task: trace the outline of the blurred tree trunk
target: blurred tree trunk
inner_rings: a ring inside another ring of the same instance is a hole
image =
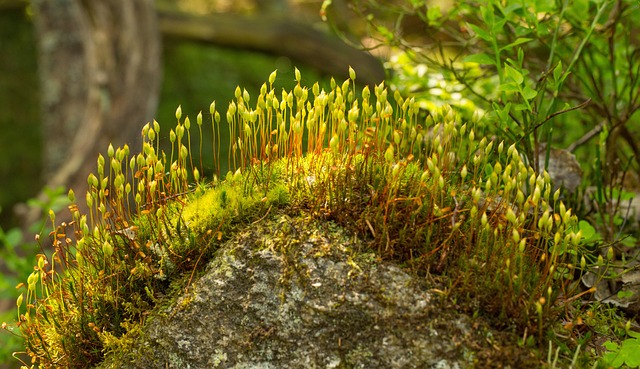
[[[41,106],[44,143],[44,181],[50,188],[62,185],[72,188],[82,204],[87,187],[86,180],[89,173],[95,170],[96,151],[105,149],[111,141],[116,147],[128,143],[134,150],[142,125],[153,118],[157,106],[161,74],[161,44],[153,0],[33,0],[38,47],[42,100]]]
[[[283,15],[270,13],[255,16],[232,14],[212,14],[203,16],[170,11],[158,10],[160,28],[164,36],[176,37],[235,48],[252,49],[287,57],[315,68],[331,76],[348,78],[348,67],[352,66],[357,73],[357,82],[370,85],[380,83],[385,77],[385,72],[381,61],[368,53],[348,45],[339,38],[314,28],[309,24],[294,20]]]

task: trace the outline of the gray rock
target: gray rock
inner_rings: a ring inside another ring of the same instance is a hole
[[[222,245],[204,273],[166,307],[147,321],[144,332],[128,353],[108,354],[101,368],[223,368],[246,369],[329,368],[435,368],[450,369],[470,367],[475,354],[463,342],[473,333],[471,319],[464,315],[447,312],[437,298],[426,287],[424,279],[409,274],[395,266],[377,262],[371,253],[363,252],[363,245],[331,222],[308,221],[283,216],[279,219],[258,223]]]
[[[563,187],[568,193],[574,193],[581,183],[583,173],[579,163],[573,154],[567,150],[554,148],[552,147],[549,153],[549,160],[547,170],[554,186],[553,190]],[[544,167],[546,155],[546,144],[542,143],[539,148],[538,159],[541,168]]]

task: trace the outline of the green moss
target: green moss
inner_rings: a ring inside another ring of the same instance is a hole
[[[275,71],[254,99],[239,87],[226,115],[230,136],[230,171],[224,180],[201,181],[190,186],[190,178],[201,178],[189,148],[190,124],[179,107],[175,114],[179,124],[170,133],[171,155],[159,151],[160,125],[155,122],[144,127],[142,153],[129,157],[128,148],[108,149],[108,159],[98,158],[98,172],[88,178],[90,189],[86,196],[91,212],[85,217],[73,209],[74,231],[60,225],[52,234],[58,250],[52,259],[41,258],[27,285],[25,300],[38,302],[21,309],[28,353],[44,368],[56,364],[74,368],[101,361],[102,351],[123,350],[129,331],[137,331],[149,313],[170,289],[171,280],[193,280],[221,243],[239,231],[275,213],[327,218],[366,241],[369,250],[354,250],[353,267],[357,271],[358,260],[376,258],[394,261],[417,272],[456,281],[456,296],[462,301],[473,295],[471,304],[483,306],[482,313],[501,317],[520,329],[535,333],[540,341],[545,329],[559,314],[555,304],[560,290],[566,291],[581,248],[575,218],[552,193],[547,173],[537,174],[526,165],[516,149],[480,136],[480,122],[459,122],[456,113],[447,107],[423,119],[414,101],[395,94],[391,104],[383,85],[363,89],[357,100],[353,79],[334,84],[328,93],[315,84],[312,88],[303,87],[297,71],[295,89],[276,94],[273,85]],[[274,232],[274,240],[281,239],[281,253],[295,255],[295,235],[287,234],[286,219]],[[219,125],[218,114],[212,106],[212,127]],[[65,266],[60,272],[53,268],[54,263]],[[136,210],[132,215],[127,209],[127,202]],[[290,265],[291,272],[301,272],[296,265]]]
[[[234,174],[229,173],[227,180],[206,191],[200,191],[190,198],[181,215],[186,227],[199,234],[210,232],[226,233],[236,223],[246,223],[256,219],[265,211],[272,207],[280,207],[288,205],[290,198],[289,189],[285,184],[282,177],[282,164],[275,164],[271,166],[268,180],[264,178],[257,178],[256,174],[250,172],[242,173],[238,171]]]

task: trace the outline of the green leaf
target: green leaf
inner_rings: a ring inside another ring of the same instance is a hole
[[[525,86],[522,92],[522,94],[523,98],[527,100],[531,100],[537,96],[537,91],[528,86]]]
[[[501,91],[509,93],[518,93],[521,91],[520,90],[519,86],[514,83],[504,83],[499,86],[499,91]]]
[[[619,226],[620,226],[624,223],[625,219],[622,217],[618,215],[615,215],[613,219],[613,221],[614,225]]]
[[[502,9],[502,11],[505,15],[509,15],[510,14],[514,11],[517,10],[522,9],[522,5],[520,4],[512,4]]]
[[[562,77],[563,72],[562,67],[562,63],[560,60],[554,69],[553,73],[553,77],[555,82],[558,83]]]
[[[619,291],[618,291],[616,295],[618,299],[623,299],[632,297],[634,294],[634,292],[633,291],[625,290],[626,291],[621,290]]]
[[[500,48],[500,51],[508,50],[515,46],[526,43],[532,40],[531,38],[518,38],[513,42],[507,45]]]
[[[552,12],[556,10],[555,5],[555,1],[551,0],[535,0],[534,5],[535,13],[539,13]]]
[[[623,357],[624,355],[624,360],[625,364],[632,368],[637,368],[640,364],[640,340],[636,339],[628,339],[622,342],[620,352]]]
[[[488,28],[493,28],[493,27],[495,23],[495,16],[493,12],[493,8],[490,6],[481,6],[480,9],[481,15],[484,22],[486,24],[490,27]]]
[[[501,20],[495,23],[491,29],[495,35],[499,33],[504,32],[504,28],[507,21],[506,19],[501,19]]]
[[[392,40],[394,39],[394,35],[387,27],[383,26],[378,26],[377,29],[378,32],[384,37],[388,40]]]
[[[507,64],[505,64],[504,71],[506,77],[511,79],[512,80],[518,85],[522,84],[522,83],[524,79],[522,75],[519,71],[512,67]]]
[[[439,6],[429,6],[427,12],[427,18],[429,22],[429,25],[437,24],[441,23],[439,21],[442,16],[442,14]]]
[[[468,23],[468,26],[477,36],[486,41],[491,41],[492,39],[491,35],[485,30],[477,26],[470,23]]]
[[[509,121],[511,120],[509,114],[512,104],[509,102],[502,107],[501,108],[498,104],[494,103],[491,105],[498,116],[499,120],[505,122],[505,121]]]
[[[603,345],[607,350],[613,352],[618,351],[620,347],[619,346],[617,343],[609,341],[606,341]]]
[[[591,241],[596,235],[596,230],[590,223],[585,220],[582,220],[578,222],[578,227],[582,232],[582,238],[586,241]]]
[[[514,106],[514,110],[517,111],[522,111],[527,110],[531,111],[531,109],[529,105],[522,103],[518,104],[515,104]]]
[[[627,247],[633,248],[634,247],[638,244],[638,239],[635,237],[629,235],[620,240],[621,244]]]
[[[489,54],[482,53],[478,53],[480,54],[476,54],[470,55],[468,56],[463,59],[464,62],[471,62],[481,64],[496,65],[495,59],[488,55]]]
[[[618,189],[613,188],[615,189],[612,189],[612,198],[616,198],[620,197],[620,200],[624,201],[628,201],[633,199],[636,195],[635,192],[631,192]]]

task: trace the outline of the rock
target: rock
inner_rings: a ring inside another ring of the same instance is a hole
[[[581,280],[584,285],[589,288],[595,286],[596,288],[593,298],[597,301],[610,304],[619,308],[630,316],[636,316],[640,315],[640,272],[638,268],[640,265],[640,252],[636,248],[627,251],[623,260],[614,260],[611,264],[606,267],[594,267],[582,276]]]
[[[581,183],[583,173],[579,163],[573,154],[567,150],[554,148],[552,147],[549,152],[549,158],[547,170],[554,186],[554,191],[558,188],[562,187],[570,193],[574,193]],[[546,144],[540,144],[538,155],[538,161],[542,169],[544,167],[546,155]]]
[[[232,368],[236,369],[339,368],[463,368],[471,366],[474,355],[470,348],[480,346],[466,342],[480,330],[469,317],[444,307],[440,298],[429,291],[423,278],[412,276],[396,266],[377,262],[373,254],[365,252],[362,244],[333,223],[281,216],[278,220],[265,220],[223,244],[200,278],[196,278],[182,294],[147,321],[144,331],[128,353],[109,353],[101,368]],[[488,340],[474,338],[486,347]]]

